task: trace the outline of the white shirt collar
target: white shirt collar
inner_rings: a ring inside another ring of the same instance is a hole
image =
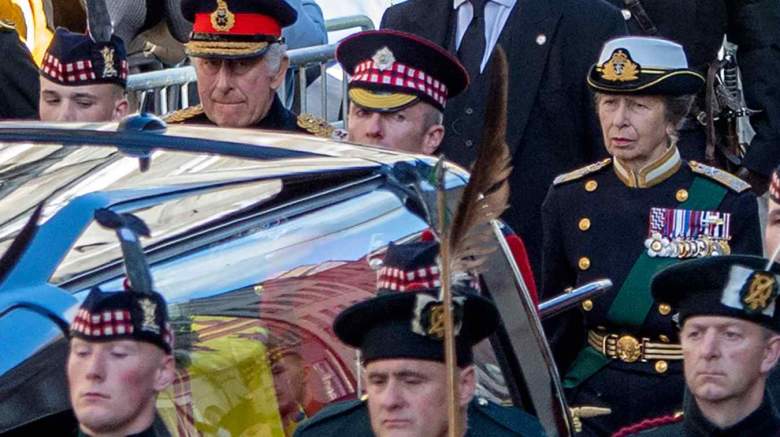
[[[518,0],[488,0],[497,3],[505,7],[510,8],[514,6],[517,1]],[[463,3],[466,3],[470,0],[454,0],[453,3],[453,9],[457,10]]]

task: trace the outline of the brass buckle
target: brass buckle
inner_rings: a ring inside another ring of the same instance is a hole
[[[638,339],[630,335],[623,335],[616,340],[616,355],[622,362],[631,363],[638,361],[642,355],[642,343],[640,343]]]

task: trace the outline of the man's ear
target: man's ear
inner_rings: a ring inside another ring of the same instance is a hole
[[[464,408],[471,402],[475,394],[477,378],[475,368],[472,364],[460,370],[459,379],[459,390],[458,390],[460,406]]]
[[[285,76],[287,71],[289,67],[289,58],[286,54],[281,58],[279,70],[276,75],[273,76],[271,82],[271,89],[276,90],[284,83]]]
[[[113,120],[120,120],[129,114],[129,104],[127,99],[128,98],[124,97],[118,101],[115,105],[113,113]]]
[[[175,378],[175,360],[172,354],[164,354],[156,376],[154,388],[158,393],[163,391],[172,384]]]
[[[439,124],[434,124],[428,128],[423,137],[423,142],[421,151],[425,154],[430,155],[434,154],[438,148],[443,138],[444,134],[444,129],[443,125]]]
[[[765,353],[760,368],[761,372],[766,374],[770,373],[777,363],[780,356],[780,335],[772,335],[767,341],[765,349]]]

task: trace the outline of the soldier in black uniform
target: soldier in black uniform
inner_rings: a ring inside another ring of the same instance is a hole
[[[14,26],[0,20],[0,52],[4,57],[4,61],[0,65],[0,119],[22,118],[35,119],[38,115],[38,102],[39,88],[37,68],[26,46],[21,42]]]
[[[80,435],[127,435],[150,436],[169,435],[155,412],[157,394],[167,388],[174,380],[174,359],[172,353],[173,336],[168,321],[165,299],[157,292],[142,293],[129,291],[109,292],[94,289],[89,293],[71,325],[71,337],[67,368],[71,403],[79,423]]]
[[[358,437],[385,436],[398,431],[407,435],[440,437],[446,435],[447,427],[444,352],[442,338],[435,315],[442,305],[437,299],[440,284],[437,264],[438,244],[431,241],[389,246],[379,275],[377,296],[349,307],[337,316],[333,327],[336,334],[343,342],[360,350],[363,362],[367,399],[343,402],[328,407],[301,424],[296,431],[295,437],[354,436]],[[493,303],[477,294],[468,286],[455,286],[457,299],[456,322],[460,326],[456,339],[456,349],[461,412],[465,415],[464,436],[534,436],[545,435],[538,421],[514,407],[503,407],[475,395],[476,383],[472,347],[495,331],[499,322],[498,313]]]
[[[752,184],[755,191],[761,193],[766,191],[769,176],[773,168],[780,160],[780,149],[777,145],[780,134],[780,99],[776,98],[780,86],[780,77],[772,72],[780,71],[780,27],[776,25],[780,20],[780,2],[773,0],[744,1],[716,0],[608,0],[621,9],[632,34],[664,37],[681,44],[688,55],[690,65],[706,69],[707,64],[715,62],[725,34],[729,41],[739,46],[737,53],[747,107],[762,111],[751,117],[751,123],[757,134],[752,140],[739,175]],[[685,159],[700,159],[704,156],[705,134],[703,127],[691,116],[681,129],[681,153]],[[699,99],[698,110],[703,111],[703,99]]]
[[[646,420],[621,430],[615,435],[668,436],[775,436],[780,434],[780,416],[767,389],[767,378],[780,357],[780,310],[777,306],[780,265],[763,258],[752,256],[723,256],[685,262],[666,268],[652,280],[652,293],[656,301],[669,303],[679,310],[680,336],[684,358],[686,389],[684,413]]]
[[[284,107],[276,92],[283,84],[289,61],[281,34],[282,28],[290,25],[296,21],[298,12],[283,0],[182,0],[181,7],[184,17],[193,23],[193,30],[189,42],[185,44],[187,54],[192,57],[197,77],[198,91],[201,104],[169,114],[165,119],[169,123],[213,124],[222,127],[249,127],[296,132],[311,133],[321,136],[330,136],[333,129],[325,122],[309,115],[299,117]]]
[[[607,150],[613,157],[556,178],[543,205],[544,245],[542,294],[545,299],[587,282],[607,276],[615,285],[606,295],[582,303],[582,312],[573,312],[545,323],[571,406],[600,407],[603,415],[581,420],[586,433],[603,435],[648,416],[656,416],[680,407],[682,400],[682,354],[671,319],[673,309],[667,302],[653,303],[648,287],[653,273],[684,258],[737,253],[762,253],[756,200],[747,183],[725,172],[695,162],[682,160],[676,145],[676,124],[685,116],[692,97],[704,82],[703,76],[688,67],[682,46],[660,38],[628,37],[608,41],[586,80],[596,94],[596,106]]]

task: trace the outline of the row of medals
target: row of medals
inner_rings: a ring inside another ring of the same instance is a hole
[[[732,252],[727,239],[717,239],[707,236],[700,236],[695,239],[687,239],[679,237],[671,239],[663,236],[657,232],[653,232],[649,238],[645,241],[645,245],[648,255],[652,257],[665,257],[690,258],[710,256],[728,255]]]

